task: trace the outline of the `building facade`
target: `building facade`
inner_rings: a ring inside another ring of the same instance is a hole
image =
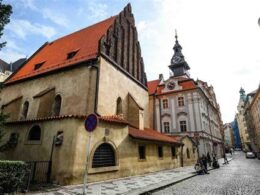
[[[10,77],[5,82],[5,86],[1,93],[1,108],[3,112],[9,115],[6,125],[6,133],[0,148],[4,152],[0,153],[0,159],[40,162],[48,162],[48,172],[52,180],[59,184],[74,184],[83,182],[85,168],[87,168],[89,182],[99,181],[147,173],[180,166],[183,161],[183,143],[176,138],[164,135],[150,128],[149,113],[149,99],[145,71],[133,15],[130,3],[119,14],[93,25],[43,45]],[[97,127],[91,134],[85,130],[84,123],[86,116],[95,112],[99,121]],[[90,154],[87,161],[86,148],[88,141]]]
[[[231,124],[232,123],[228,123],[224,124],[224,135],[225,149],[228,150],[229,150],[229,149],[234,147],[234,137],[233,130]]]
[[[223,150],[222,133],[221,135],[222,121],[219,106],[217,103],[213,87],[208,85],[207,83],[200,80],[194,81],[189,75],[189,66],[185,60],[182,52],[182,48],[178,41],[177,36],[176,37],[176,41],[173,50],[174,50],[174,54],[171,60],[171,64],[169,67],[173,74],[170,78],[164,79],[163,75],[159,75],[159,79],[148,82],[150,113],[150,122],[153,128],[158,130],[159,132],[171,135],[188,135],[197,141],[199,149],[199,155],[210,153],[211,154],[215,154],[221,156]]]
[[[234,121],[231,122],[231,126],[233,131],[234,139],[234,147],[237,148],[242,148],[240,135],[237,122],[236,118],[235,117]]]

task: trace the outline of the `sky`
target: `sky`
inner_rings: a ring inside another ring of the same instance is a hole
[[[202,80],[213,86],[221,110],[223,122],[230,122],[234,119],[239,98],[239,90],[242,86],[247,93],[256,89],[260,83],[260,28],[258,21],[260,14],[260,0],[254,0],[184,0],[96,0],[3,0],[13,6],[13,12],[10,23],[6,26],[1,41],[7,41],[6,47],[0,51],[0,58],[8,62],[12,62],[22,57],[28,57],[47,41],[51,41],[119,13],[127,3],[131,3],[145,65],[145,70],[149,81],[157,79],[159,74],[163,73],[165,78],[169,77],[169,66],[173,51],[175,29],[177,29],[179,42],[182,46],[185,58],[191,69],[190,73],[192,78]]]

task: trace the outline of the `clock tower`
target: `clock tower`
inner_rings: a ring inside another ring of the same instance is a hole
[[[175,32],[175,44],[173,48],[174,52],[174,54],[171,60],[171,65],[169,65],[169,67],[173,73],[174,75],[172,76],[176,77],[183,76],[189,78],[189,73],[188,71],[190,68],[186,61],[185,60],[184,55],[182,53],[182,48],[178,41],[178,37],[176,31]]]

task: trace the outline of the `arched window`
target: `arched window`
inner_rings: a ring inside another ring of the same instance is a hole
[[[60,95],[56,95],[54,102],[53,111],[53,116],[59,116],[60,115],[61,103],[62,99]]]
[[[119,96],[117,99],[117,104],[116,113],[117,115],[122,114],[122,100]]]
[[[188,148],[186,150],[188,160],[190,157],[190,153]]]
[[[29,107],[29,103],[27,100],[25,103],[24,101],[22,112],[22,119],[26,119],[27,117]]]
[[[39,141],[41,138],[41,128],[37,125],[35,126],[33,126],[30,130],[28,136],[28,140],[31,141]]]
[[[104,143],[99,146],[98,147],[95,152],[93,157],[92,168],[104,167],[115,166],[115,153],[113,148],[110,144],[106,143]]]

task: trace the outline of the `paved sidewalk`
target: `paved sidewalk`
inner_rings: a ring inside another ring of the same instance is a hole
[[[190,178],[196,176],[195,169],[194,171],[194,166],[189,166],[187,167],[182,167],[174,169],[161,171],[147,174],[144,175],[128,177],[109,181],[88,184],[87,191],[87,195],[117,195],[122,194],[129,195],[140,194],[148,192],[160,188],[177,183]],[[56,189],[48,190],[43,191],[34,193],[32,194],[60,195],[82,195],[83,191],[83,184],[77,185],[63,186]],[[220,166],[224,166],[223,163],[224,161],[222,157],[219,161]],[[229,162],[233,158],[228,157]]]

